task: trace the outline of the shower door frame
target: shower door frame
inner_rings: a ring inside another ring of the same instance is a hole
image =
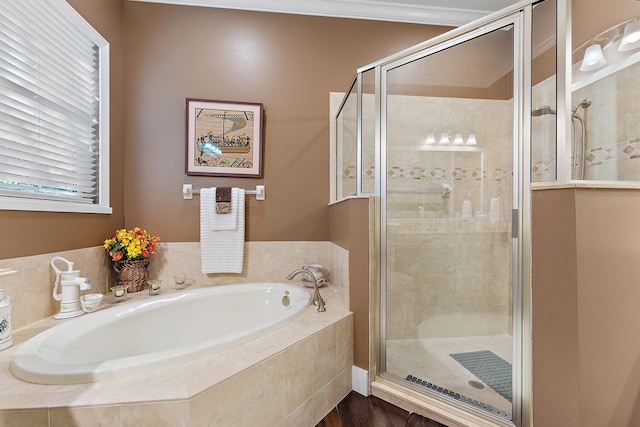
[[[378,268],[377,302],[378,310],[376,321],[378,332],[376,336],[378,352],[375,373],[376,377],[372,385],[375,395],[376,383],[394,385],[407,390],[419,391],[404,380],[384,371],[386,364],[386,315],[387,239],[386,224],[387,218],[386,197],[387,179],[385,171],[387,166],[386,111],[387,88],[386,75],[389,70],[428,56],[513,24],[514,40],[513,113],[513,162],[512,261],[513,394],[512,414],[513,424],[467,405],[461,404],[454,399],[426,390],[419,390],[420,394],[432,408],[440,403],[450,406],[455,414],[469,413],[502,425],[528,426],[532,424],[531,392],[532,388],[531,355],[530,262],[531,250],[530,180],[531,160],[531,126],[530,117],[531,105],[531,62],[532,2],[526,1],[518,4],[417,46],[374,64],[376,71],[376,148],[377,163],[376,190],[377,195],[375,232],[379,246],[375,248]],[[370,70],[373,66],[367,66],[357,71]]]

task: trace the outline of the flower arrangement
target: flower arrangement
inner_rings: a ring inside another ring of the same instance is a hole
[[[145,230],[136,227],[129,230],[125,229],[115,230],[115,237],[104,240],[104,247],[115,267],[127,262],[142,260],[156,254],[156,247],[160,239],[156,236],[152,236]]]

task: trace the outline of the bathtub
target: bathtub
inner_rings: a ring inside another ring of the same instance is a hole
[[[17,378],[30,382],[44,384],[72,384],[102,381],[164,366],[170,363],[180,363],[245,342],[283,326],[292,320],[309,305],[310,296],[307,290],[294,285],[279,283],[253,283],[199,288],[156,296],[152,296],[117,304],[113,307],[68,320],[29,339],[16,350],[10,364],[10,370]],[[283,302],[284,292],[288,292],[289,304]]]

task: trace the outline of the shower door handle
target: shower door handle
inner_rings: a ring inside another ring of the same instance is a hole
[[[512,216],[511,220],[512,230],[511,229],[512,238],[518,238],[519,236],[519,210],[517,209],[512,209]]]

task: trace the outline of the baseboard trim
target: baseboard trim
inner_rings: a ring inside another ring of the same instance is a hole
[[[352,389],[358,393],[366,397],[371,394],[370,389],[369,377],[369,373],[367,370],[360,368],[356,366],[352,366]]]

